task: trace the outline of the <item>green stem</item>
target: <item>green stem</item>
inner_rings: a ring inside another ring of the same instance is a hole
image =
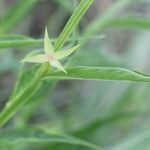
[[[40,80],[40,82],[36,79],[34,80],[33,80],[29,87],[20,95],[12,100],[11,100],[7,103],[6,104],[5,108],[3,110],[0,114],[0,127],[2,127],[16,112],[21,106],[25,104],[32,95],[39,89],[42,84]]]
[[[7,102],[5,107],[0,114],[0,127],[1,127],[15,114],[17,110],[27,102],[38,90],[42,85],[42,80],[40,80],[42,76],[46,75],[49,71],[49,64],[45,64],[43,65],[37,70],[36,75],[35,77],[26,89],[19,95],[15,97],[12,97],[12,99],[10,99],[8,103]]]

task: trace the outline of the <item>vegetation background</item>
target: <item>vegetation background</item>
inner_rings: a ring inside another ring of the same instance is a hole
[[[34,95],[30,99],[0,131],[0,150],[22,150],[26,149],[47,150],[53,149],[54,150],[98,149],[125,150],[149,150],[150,146],[150,84],[146,83],[125,81],[81,81],[76,80],[64,81],[53,81],[49,80],[44,82],[44,86]],[[126,4],[124,0],[94,0],[94,2],[82,19],[70,39],[69,46],[79,43],[86,39],[86,43],[82,46],[78,52],[73,55],[67,65],[93,66],[104,67],[120,67],[139,71],[150,75],[150,63],[149,59],[150,55],[150,0],[127,0]],[[2,110],[8,100],[11,96],[21,70],[21,63],[19,62],[25,55],[34,50],[42,49],[42,40],[46,24],[50,35],[53,39],[57,38],[60,33],[78,4],[78,0],[0,0],[0,110]],[[35,71],[24,74],[23,84],[29,84],[31,76],[34,76]],[[26,69],[32,65],[27,64]],[[83,33],[87,36],[82,37]],[[36,38],[34,42],[32,38]]]

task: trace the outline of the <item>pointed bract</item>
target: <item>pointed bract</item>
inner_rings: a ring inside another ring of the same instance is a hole
[[[80,45],[75,46],[66,50],[57,52],[54,52],[54,49],[52,44],[50,40],[48,35],[47,28],[45,28],[44,46],[44,48],[45,54],[40,54],[33,56],[28,56],[24,58],[21,62],[25,62],[38,63],[42,63],[49,62],[51,66],[52,66],[64,72],[64,73],[68,73],[67,72],[58,60],[59,59],[65,58],[66,57],[73,53],[74,51],[78,49]]]
[[[45,28],[45,32],[44,43],[44,50],[46,54],[50,54],[48,55],[54,54],[54,49],[51,42],[49,37],[48,34],[47,28]]]
[[[37,63],[41,63],[48,62],[48,60],[45,54],[40,54],[33,56],[31,56],[27,57],[29,56],[25,57],[22,61],[21,59],[21,62],[26,62]]]
[[[67,74],[67,72],[58,60],[52,60],[54,61],[50,61],[51,66],[52,66],[62,71]]]
[[[78,46],[75,46],[66,50],[55,52],[55,55],[56,59],[62,59],[70,55],[76,50],[80,47],[80,45],[76,45]]]

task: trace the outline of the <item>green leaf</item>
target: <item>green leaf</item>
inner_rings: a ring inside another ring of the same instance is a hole
[[[93,149],[97,150],[101,150],[103,149],[90,143],[68,135],[54,134],[49,133],[45,131],[36,129],[31,129],[27,128],[29,129],[25,129],[11,130],[12,129],[6,130],[1,130],[0,133],[0,145],[6,144],[5,145],[24,143],[28,143],[26,144],[33,143],[62,143],[67,144],[78,145]]]
[[[43,39],[33,39],[33,38],[20,35],[0,35],[0,46],[1,50],[3,48],[17,48],[21,47],[36,46],[42,46],[44,41]],[[78,37],[67,39],[68,42],[79,40],[77,41],[80,41],[78,42],[87,40],[92,39],[100,39],[104,37],[102,36],[96,36],[92,37],[88,37],[90,38],[84,37]],[[49,40],[53,43],[56,42],[56,39],[51,39]]]
[[[1,34],[0,37],[0,41],[5,40],[19,40],[32,39],[32,38],[22,35],[16,34]]]
[[[6,34],[2,34],[4,35],[0,35],[0,48],[14,48],[26,46],[32,46],[32,45],[34,46],[43,44],[43,40],[41,39],[33,39],[33,38],[21,35],[9,34],[10,35]]]
[[[50,73],[50,74],[44,77],[44,79],[67,80],[74,80],[72,79],[79,80],[118,80],[131,81],[146,82],[150,82],[150,76],[145,74],[143,74],[139,72],[126,69],[122,68],[110,67],[95,67],[79,66],[81,67],[77,67],[67,68],[67,74],[64,74],[58,71]]]
[[[123,18],[110,20],[110,21],[107,26],[110,27],[122,27],[120,28],[124,27],[127,28],[131,28],[135,29],[133,28],[140,29],[150,29],[150,20],[146,19],[130,17],[126,18]]]
[[[6,40],[0,40],[0,46],[1,50],[3,48],[17,48],[27,46],[33,46],[42,45],[43,43],[43,39],[35,39],[37,40],[33,39],[21,39],[15,38],[17,39],[9,40],[10,39]]]
[[[58,38],[54,46],[54,48],[56,51],[61,49],[62,48],[66,41],[69,37],[73,31],[74,29],[77,25],[81,19],[82,17],[85,13],[89,7],[90,7],[94,0],[82,0],[75,11],[74,12],[69,20],[61,33]]]
[[[56,59],[61,59],[66,57],[70,55],[80,47],[80,45],[76,45],[78,46],[75,46],[66,50],[60,51],[55,52],[55,55]]]

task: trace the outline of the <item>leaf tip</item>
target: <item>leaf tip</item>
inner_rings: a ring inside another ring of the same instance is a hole
[[[45,26],[45,33],[48,33],[47,26]]]

